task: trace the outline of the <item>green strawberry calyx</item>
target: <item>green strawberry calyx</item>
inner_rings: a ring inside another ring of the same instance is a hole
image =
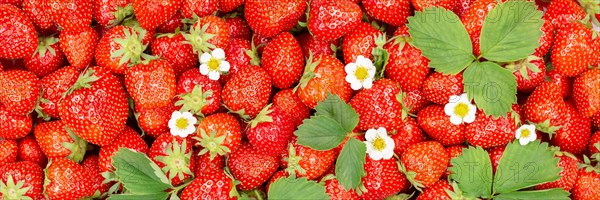
[[[134,14],[134,11],[131,3],[130,3],[123,7],[119,6],[116,7],[116,11],[113,12],[114,19],[113,19],[109,21],[109,26],[107,27],[112,27],[117,25],[125,19],[129,17]]]
[[[137,64],[142,62],[144,60],[148,60],[153,58],[153,57],[143,52],[147,49],[148,44],[143,44],[143,39],[148,32],[142,29],[136,29],[135,27],[130,29],[128,28],[123,29],[125,36],[124,38],[115,38],[114,41],[121,46],[121,48],[111,53],[111,59],[119,59],[119,65],[122,65],[128,63],[128,66],[131,67]]]
[[[203,91],[202,85],[196,84],[191,92],[180,95],[181,100],[175,102],[175,106],[182,106],[180,112],[190,112],[193,114],[203,117],[202,109],[207,105],[212,103],[214,100],[211,98],[213,94],[213,90]]]
[[[399,170],[405,175],[407,179],[415,189],[422,192],[422,189],[426,187],[423,184],[417,180],[416,179],[416,172],[412,171],[408,171],[401,161],[397,161],[398,167]]]
[[[208,135],[204,129],[199,129],[200,131],[200,137],[194,137],[194,139],[200,142],[200,146],[204,147],[199,153],[199,155],[204,155],[202,154],[210,153],[210,160],[212,160],[218,155],[224,155],[232,151],[228,147],[223,145],[224,142],[226,138],[226,135],[216,136],[216,131],[212,131]]]
[[[46,52],[51,52],[49,53],[53,56],[56,56],[56,50],[50,45],[53,45],[59,42],[59,39],[53,36],[49,36],[45,37],[39,37],[38,40],[38,44],[37,48],[34,52],[34,57],[36,54],[41,58],[43,58],[46,54]]]
[[[293,92],[295,92],[300,88],[305,88],[311,79],[316,77],[315,71],[316,67],[320,64],[321,60],[320,59],[315,61],[314,54],[311,52],[309,52],[309,57],[307,60],[303,74],[300,80],[300,82],[293,90]]]
[[[265,106],[254,119],[249,122],[251,128],[255,128],[259,123],[268,122],[273,122],[273,118],[268,115],[273,112],[273,109],[271,109],[272,104],[268,104],[270,105]]]
[[[295,174],[302,175],[306,175],[306,171],[300,164],[301,159],[302,161],[302,156],[297,155],[296,150],[292,144],[290,144],[289,147],[288,153],[288,157],[282,159],[288,163],[288,167],[285,170],[288,174],[293,175],[291,174],[297,175]]]
[[[61,98],[63,98],[70,94],[76,90],[83,88],[91,88],[91,84],[99,80],[99,77],[92,75],[96,72],[92,69],[88,69],[85,73],[81,74],[78,78],[74,85],[69,88],[62,96]]]
[[[189,167],[191,161],[192,151],[186,152],[188,147],[185,140],[185,138],[180,146],[176,139],[173,139],[173,142],[167,145],[166,150],[166,156],[157,156],[156,160],[165,164],[165,165],[161,170],[166,174],[168,174],[168,178],[172,180],[176,175],[180,180],[184,180],[184,175],[193,175]]]
[[[203,53],[206,52],[210,52],[211,50],[216,48],[217,47],[213,44],[212,44],[207,41],[209,40],[216,36],[215,34],[211,34],[207,33],[206,32],[210,25],[210,23],[205,24],[201,27],[200,28],[200,24],[196,22],[190,29],[190,33],[183,34],[184,38],[187,40],[186,44],[191,44],[193,48],[193,52],[198,54],[199,56]]]
[[[31,200],[32,198],[24,195],[30,190],[31,186],[24,187],[25,182],[24,180],[18,181],[15,183],[13,178],[12,175],[8,174],[6,185],[4,182],[0,181],[0,192],[2,195],[4,199],[16,199],[27,200]]]
[[[62,142],[61,145],[68,149],[71,153],[66,157],[78,163],[82,161],[84,157],[87,150],[87,142],[75,134],[71,129],[66,126],[64,128],[74,142],[70,143],[71,142]]]

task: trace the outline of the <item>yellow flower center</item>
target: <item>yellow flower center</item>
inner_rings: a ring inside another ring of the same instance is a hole
[[[531,133],[529,129],[524,129],[522,130],[521,131],[521,138],[527,138],[529,137]]]
[[[182,130],[187,128],[189,124],[188,120],[184,118],[178,118],[176,122],[176,126],[177,128]]]
[[[383,138],[379,137],[377,137],[373,142],[373,147],[378,151],[383,151],[383,150],[386,146],[386,144]]]
[[[213,71],[215,71],[219,70],[220,62],[218,59],[212,58],[208,61],[208,63],[207,64],[209,69]]]
[[[358,80],[362,80],[361,81],[366,79],[367,77],[368,79],[368,72],[367,68],[361,66],[357,67],[357,68],[355,72],[355,75]]]
[[[469,109],[469,108],[467,104],[463,103],[458,103],[454,108],[454,113],[458,116],[462,118],[463,118],[468,115]]]

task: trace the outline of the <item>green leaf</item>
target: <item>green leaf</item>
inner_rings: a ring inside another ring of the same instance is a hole
[[[547,143],[541,143],[538,139],[526,145],[520,145],[519,142],[512,142],[507,145],[502,157],[499,162],[496,173],[494,177],[493,190],[495,194],[501,193],[507,193],[534,186],[542,183],[554,181],[560,178],[559,173],[562,170],[557,166],[559,159],[554,156],[554,152],[549,149]]]
[[[482,147],[470,147],[467,149],[463,149],[462,154],[459,156],[451,160],[452,167],[450,167],[451,174],[450,178],[458,182],[458,186],[466,197],[478,197],[489,198],[492,193],[491,188],[492,186],[493,176],[490,159],[488,154]]]
[[[483,24],[480,39],[480,45],[481,55],[488,60],[499,62],[509,62],[523,59],[532,54],[540,44],[539,39],[542,35],[541,28],[543,24],[542,16],[542,12],[537,10],[533,1],[514,0],[501,3],[491,10],[485,19]]]
[[[310,181],[305,178],[300,178],[284,177],[278,179],[270,185],[268,193],[268,199],[284,199],[288,200],[303,199],[330,199],[326,192],[325,186],[318,183],[314,181]]]
[[[491,115],[495,117],[506,116],[511,110],[512,105],[517,102],[516,93],[516,77],[508,70],[499,66],[500,65],[490,62],[475,62],[464,71],[463,76],[463,81],[466,93],[467,93],[469,98],[474,100],[478,108],[483,110],[486,115]]]
[[[523,191],[519,191],[501,194],[494,197],[494,200],[520,200],[524,199],[533,200],[546,200],[550,199],[555,200],[569,200],[570,193],[561,188],[557,188],[555,189],[543,190]]]
[[[165,192],[160,192],[162,193],[146,194],[118,194],[110,195],[108,198],[108,200],[130,200],[135,199],[154,200],[166,200],[169,195],[169,193]]]
[[[316,150],[328,150],[337,147],[346,137],[346,132],[339,123],[330,117],[321,115],[322,116],[313,116],[308,119],[304,120],[302,125],[300,125],[294,134],[298,137],[297,143],[301,145],[309,147]]]
[[[451,11],[437,7],[430,7],[421,12],[416,12],[414,16],[408,18],[408,24],[409,32],[411,36],[413,45],[422,51],[423,55],[430,60],[429,65],[437,71],[447,74],[456,74],[460,72],[472,63],[475,58],[472,52],[472,45],[470,37],[459,18]]]
[[[339,96],[328,93],[327,98],[317,104],[315,108],[316,112],[316,116],[326,116],[334,120],[341,125],[342,128],[347,132],[352,132],[358,124],[359,118],[357,113],[350,105],[345,103]]]
[[[128,192],[134,194],[159,194],[172,187],[169,180],[158,166],[143,153],[136,152],[126,148],[120,148],[118,152],[112,157],[113,161],[113,165],[116,169],[115,173],[119,181]]]
[[[361,184],[362,177],[366,175],[364,168],[364,164],[366,161],[366,145],[362,142],[354,138],[350,138],[346,143],[342,149],[336,163],[335,173],[340,184],[343,185],[346,190],[353,189],[358,189]]]

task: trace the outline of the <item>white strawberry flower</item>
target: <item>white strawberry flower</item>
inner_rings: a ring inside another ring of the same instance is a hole
[[[168,121],[168,125],[170,129],[170,133],[174,136],[179,136],[184,138],[191,134],[195,132],[195,126],[194,126],[197,121],[197,119],[189,112],[184,112],[174,111],[171,116],[170,120]]]
[[[350,83],[353,90],[358,90],[362,88],[368,89],[372,88],[374,76],[376,71],[376,69],[371,60],[362,56],[358,56],[354,63],[350,63],[345,66],[345,70],[347,74],[345,80]]]
[[[475,119],[477,109],[475,105],[471,103],[471,102],[468,98],[466,93],[459,96],[453,95],[449,98],[449,103],[445,104],[444,110],[446,115],[450,116],[450,120],[452,124],[457,125],[464,123],[472,123]]]
[[[224,50],[220,48],[216,48],[210,53],[204,52],[200,57],[200,62],[201,64],[199,69],[202,75],[206,75],[212,80],[218,80],[220,77],[220,75],[229,72],[230,68],[230,63],[225,60],[225,55]]]
[[[536,130],[536,126],[531,124],[525,124],[527,125],[523,125],[516,130],[516,137],[521,145],[525,145],[537,139]]]
[[[366,152],[372,160],[390,159],[394,155],[394,151],[395,144],[393,138],[389,137],[385,128],[382,127],[378,129],[368,129],[365,135]]]

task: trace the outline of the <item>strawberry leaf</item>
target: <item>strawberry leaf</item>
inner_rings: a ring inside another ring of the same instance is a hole
[[[325,186],[314,181],[310,181],[305,178],[283,177],[278,179],[270,185],[267,197],[270,199],[285,199],[289,200],[300,199],[330,199],[326,192]]]
[[[554,152],[548,148],[548,143],[541,143],[538,139],[526,145],[520,145],[519,142],[512,142],[508,144],[499,162],[493,182],[493,190],[495,194],[501,194],[514,192],[518,190],[531,187],[542,183],[554,181],[560,178],[559,174],[561,169],[557,166],[559,159],[554,156]]]
[[[492,180],[493,176],[492,172],[491,163],[488,153],[482,147],[471,147],[463,149],[463,150],[461,155],[451,160],[452,167],[449,169],[452,173],[450,176],[451,179],[456,181],[460,184],[458,186],[465,196],[474,198],[478,197],[489,198],[491,195]]]
[[[517,85],[515,76],[508,70],[499,66],[500,65],[490,62],[475,62],[464,71],[463,76],[464,77],[463,81],[466,93],[467,93],[469,98],[474,100],[478,108],[483,110],[486,115],[491,115],[495,117],[506,116],[511,110],[511,105],[517,102],[516,93],[516,87]]]
[[[354,189],[358,189],[361,184],[361,178],[367,174],[364,169],[364,165],[366,161],[366,145],[362,142],[354,138],[350,138],[346,143],[342,149],[338,158],[336,162],[336,166],[335,171],[337,178],[341,185],[343,185],[346,190]]]
[[[294,134],[298,137],[297,143],[301,145],[309,147],[316,150],[328,150],[336,147],[344,140],[346,136],[346,132],[338,122],[331,118],[326,116],[313,116],[308,119],[304,120],[302,125],[300,125]]]
[[[480,37],[481,39],[480,47],[482,56],[488,60],[499,62],[509,62],[523,59],[532,54],[536,48],[540,46],[539,39],[542,35],[541,28],[543,24],[542,16],[542,12],[537,10],[533,1],[517,0],[513,0],[498,4],[494,9],[492,9],[484,20]]]
[[[561,188],[557,188],[553,189],[543,190],[523,191],[519,191],[501,194],[499,195],[494,197],[494,200],[517,200],[521,199],[544,200],[550,199],[557,200],[566,200],[570,199],[569,197],[570,193]]]
[[[136,152],[126,148],[120,148],[118,152],[112,157],[113,161],[113,165],[115,168],[115,174],[119,182],[122,183],[124,188],[132,195],[155,195],[160,196],[169,194],[164,191],[172,187],[169,180],[159,167],[143,153]]]
[[[118,194],[112,195],[106,200],[130,200],[135,199],[154,200],[166,200],[169,194],[165,192],[161,192],[163,193],[149,194]]]
[[[332,119],[339,123],[343,129],[347,132],[352,132],[358,124],[359,118],[357,113],[350,105],[345,103],[339,96],[328,93],[326,98],[315,107],[317,117],[318,116],[326,116]]]
[[[437,71],[447,74],[456,74],[460,72],[472,63],[475,58],[472,52],[472,44],[469,35],[457,15],[450,11],[443,8],[435,7],[427,8],[423,11],[416,12],[414,16],[408,18],[408,22],[407,26],[412,39],[412,44],[416,47],[421,50],[423,55],[430,60],[429,65]]]

